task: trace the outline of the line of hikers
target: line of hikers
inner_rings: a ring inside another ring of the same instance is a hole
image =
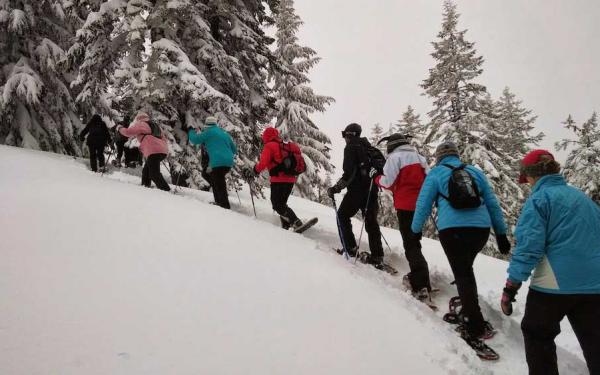
[[[428,265],[422,253],[421,239],[423,226],[431,216],[433,207],[437,207],[436,229],[453,273],[461,304],[459,332],[464,339],[475,347],[493,335],[491,325],[485,321],[480,308],[473,265],[477,254],[485,247],[492,228],[501,254],[508,254],[511,248],[502,211],[486,177],[481,170],[460,160],[460,151],[451,140],[440,144],[435,151],[435,165],[430,171],[428,162],[411,143],[410,135],[395,134],[386,138],[387,159],[361,135],[362,130],[359,124],[350,124],[341,132],[345,142],[342,178],[327,191],[332,199],[343,190],[347,191],[337,211],[341,241],[347,255],[357,256],[358,245],[352,229],[351,218],[361,210],[368,236],[370,255],[368,262],[379,268],[383,261],[382,237],[377,219],[379,187],[392,191],[404,248],[411,272],[403,279],[418,299],[429,298],[431,287]],[[521,324],[530,374],[558,374],[555,339],[560,332],[560,323],[564,317],[568,318],[580,344],[591,375],[600,375],[600,326],[596,321],[600,314],[600,208],[580,190],[568,185],[560,173],[560,165],[547,150],[534,150],[522,160],[519,182],[531,185],[532,191],[523,208],[515,230],[516,241],[500,303],[503,314],[510,315],[519,288],[534,274],[530,283],[524,317]],[[270,173],[272,207],[279,215],[283,229],[295,228],[303,224],[287,203],[300,170],[293,172],[302,161],[300,149],[293,143],[283,142],[276,128],[268,127],[262,135],[264,146],[258,163],[250,170],[242,170],[243,177],[250,180],[264,170]],[[194,128],[188,130],[189,143],[202,145],[208,153],[212,188],[216,204],[229,209],[225,176],[233,166],[236,147],[229,134],[218,126],[216,118],[208,117],[205,122],[206,127],[199,135]],[[149,137],[152,133],[147,114],[140,113],[129,128],[119,127],[118,131],[126,137],[137,137],[146,160],[145,173],[158,187],[168,190],[168,186],[160,174],[159,163],[167,154],[165,137]],[[292,166],[282,166],[290,155],[296,156]]]

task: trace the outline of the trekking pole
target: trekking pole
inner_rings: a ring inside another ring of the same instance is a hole
[[[388,248],[390,252],[390,255],[393,252],[389,244],[384,236],[382,232],[380,232],[381,234],[381,236]],[[378,195],[379,207],[382,207],[381,201],[381,197],[379,196]]]
[[[357,244],[356,255],[354,262],[355,264],[357,260],[359,255],[359,251],[361,243],[363,232],[365,228],[366,224],[366,220],[371,194],[374,182],[374,181],[375,180],[371,179],[369,190],[367,197],[367,202],[365,206],[365,208],[363,212],[363,224],[362,224],[358,242]]]
[[[234,187],[238,200],[240,206],[242,205],[240,197],[238,191],[237,187]]]
[[[383,237],[383,233],[381,233],[381,236],[389,250],[390,254],[392,253],[392,250],[388,242],[384,236]]]
[[[343,236],[342,230],[341,229],[341,225],[340,221],[336,202],[334,197],[331,197],[334,206],[338,231],[338,234],[340,238],[342,245],[344,258],[348,260],[350,259],[345,242]]]
[[[250,192],[251,200],[253,208],[255,218],[257,218],[257,216],[254,199],[253,189],[251,184],[249,180],[245,182],[247,182],[248,183]]]

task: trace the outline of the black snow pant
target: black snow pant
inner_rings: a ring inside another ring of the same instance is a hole
[[[382,259],[384,254],[381,239],[381,233],[377,218],[378,210],[378,191],[376,186],[372,186],[372,190],[367,207],[367,200],[369,195],[368,188],[361,190],[348,190],[343,199],[339,207],[338,212],[340,227],[344,242],[348,251],[352,254],[352,249],[356,249],[357,243],[352,229],[351,218],[360,211],[362,212],[365,224],[365,228],[368,235],[370,251],[372,257]]]
[[[120,164],[124,153],[125,145],[126,142],[125,141],[121,142],[122,141],[117,141],[116,144],[117,153],[116,160],[118,164]]]
[[[403,241],[403,246],[405,251],[405,255],[409,264],[410,272],[409,279],[414,292],[418,291],[425,287],[431,290],[428,265],[422,253],[421,241],[415,238],[411,230],[411,226],[415,211],[397,210],[397,215],[399,223],[399,228]]]
[[[97,172],[98,168],[98,163],[101,169],[105,166],[105,161],[104,152],[105,144],[99,145],[89,144],[88,147],[89,148],[90,166],[92,171]]]
[[[600,316],[600,294],[591,295],[557,294],[545,293],[530,289],[528,294],[524,317],[521,324],[524,338],[527,361],[530,375],[559,375],[557,364],[556,348],[554,339],[560,332],[560,322],[566,315],[580,344],[591,375],[600,375],[600,326],[597,321]]]
[[[155,183],[158,188],[165,191],[170,191],[170,187],[165,180],[160,171],[160,162],[166,158],[166,154],[153,154],[147,158],[142,170],[142,185],[147,187],[151,187],[151,181]]]
[[[484,247],[488,239],[490,232],[490,228],[460,227],[441,230],[439,234],[440,241],[448,260],[454,275],[457,289],[462,305],[461,313],[463,314],[468,334],[475,338],[481,336],[484,332],[485,326],[485,322],[479,306],[477,286],[473,268],[473,264],[477,255]]]
[[[292,192],[295,183],[291,183],[271,182],[271,195],[270,197],[273,210],[279,214],[282,228],[287,229],[298,220],[298,218],[294,211],[286,204]]]
[[[210,173],[210,181],[215,202],[219,206],[226,209],[230,209],[230,205],[227,188],[225,175],[230,171],[230,167],[217,167],[212,169]]]

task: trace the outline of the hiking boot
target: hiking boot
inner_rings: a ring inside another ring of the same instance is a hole
[[[353,247],[355,248],[351,248],[347,249],[348,255],[351,257],[356,257],[357,253],[358,247]],[[341,255],[345,254],[344,253],[344,249],[342,248],[340,249],[336,249],[337,253]]]
[[[303,224],[303,222],[299,219],[297,219],[293,224],[292,222],[291,227],[294,231],[300,228]]]
[[[428,288],[424,287],[425,288],[422,288],[418,291],[414,293],[415,297],[420,301],[431,301],[430,293],[429,292]]]
[[[405,275],[404,275],[402,279],[402,283],[404,287],[408,290],[413,290],[412,285],[410,279],[410,273]]]
[[[487,340],[493,338],[497,332],[493,327],[488,321],[485,321],[484,324],[484,333],[478,337],[483,340]]]
[[[493,338],[497,332],[493,327],[488,321],[484,321],[484,329],[483,333],[479,335],[476,339],[479,340],[487,340]],[[466,324],[462,323],[458,324],[455,330],[456,332],[460,333],[461,337],[465,338],[466,336],[470,336],[467,331]]]

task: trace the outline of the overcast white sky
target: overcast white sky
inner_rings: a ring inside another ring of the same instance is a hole
[[[386,126],[398,119],[410,103],[425,120],[432,105],[419,86],[433,64],[431,43],[441,28],[443,0],[296,0],[295,5],[298,13],[305,23],[299,33],[301,43],[314,48],[323,60],[311,73],[312,86],[318,93],[333,96],[337,101],[323,114],[314,115],[314,119],[334,142],[332,156],[335,166],[341,166],[343,144],[340,132],[349,122],[358,122],[368,131],[375,122]],[[478,52],[485,58],[484,71],[478,82],[485,84],[496,99],[506,85],[538,116],[537,127],[547,135],[541,146],[553,149],[554,142],[569,135],[560,124],[570,113],[578,123],[589,118],[594,110],[600,110],[600,0],[458,0],[459,29],[468,29],[467,40],[475,42]]]

